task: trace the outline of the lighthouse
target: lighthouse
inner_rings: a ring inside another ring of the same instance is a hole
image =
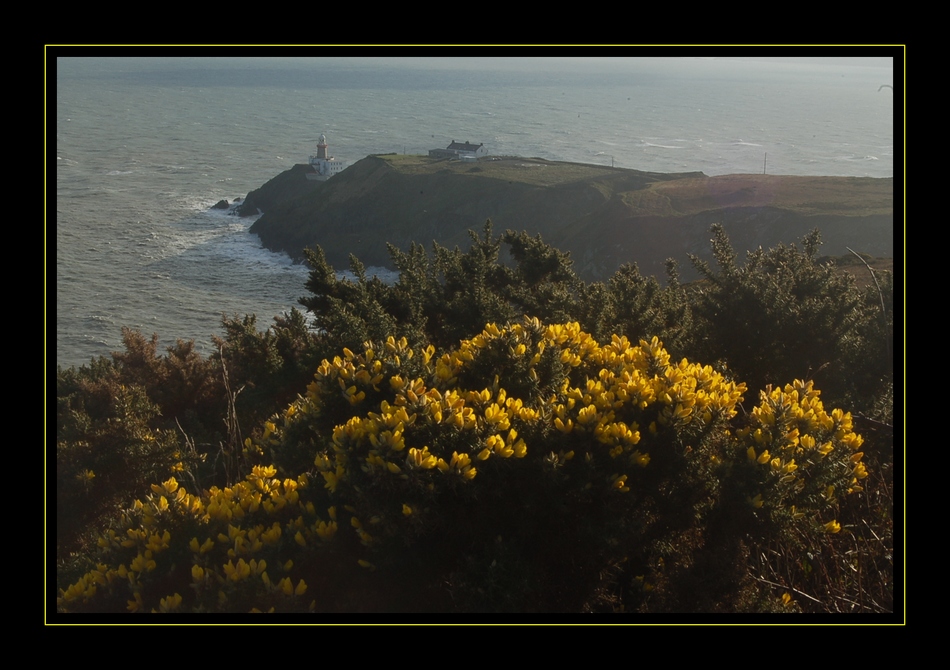
[[[309,161],[312,171],[307,174],[307,178],[311,180],[324,181],[341,171],[346,167],[345,161],[338,160],[329,155],[327,142],[325,134],[321,134],[318,140],[316,155],[311,155]]]
[[[326,160],[328,159],[327,150],[326,136],[323,134],[320,135],[317,146],[317,154],[316,158]]]

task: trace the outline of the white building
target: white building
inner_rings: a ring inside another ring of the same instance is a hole
[[[309,161],[312,171],[307,174],[307,178],[313,180],[324,181],[343,170],[346,166],[346,162],[334,158],[328,155],[326,138],[324,134],[321,134],[317,146],[317,151],[316,155],[311,155]]]
[[[446,149],[435,149],[429,150],[429,156],[433,157],[448,158],[453,158],[465,161],[465,160],[472,161],[487,154],[487,150],[482,143],[476,145],[470,142],[457,142],[453,140]]]

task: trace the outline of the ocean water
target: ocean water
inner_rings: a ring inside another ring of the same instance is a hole
[[[754,173],[894,177],[894,97],[892,64],[884,59],[803,60],[788,62],[693,58],[526,59],[464,58],[61,58],[55,59],[55,98],[48,103],[47,122],[55,141],[55,165],[48,165],[48,189],[55,183],[55,213],[47,211],[46,233],[56,252],[56,364],[68,367],[120,349],[123,325],[158,335],[163,345],[190,338],[207,354],[223,315],[257,314],[262,327],[295,305],[305,292],[306,268],[264,249],[248,229],[253,221],[210,209],[216,201],[241,197],[314,152],[317,137],[325,132],[332,154],[352,164],[370,153],[423,153],[456,140],[485,144],[490,154],[531,156],[663,172],[701,171],[707,174]]]

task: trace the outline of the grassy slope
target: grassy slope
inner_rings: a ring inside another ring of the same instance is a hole
[[[427,156],[380,156],[401,174],[420,176],[440,172],[475,175],[504,182],[546,187],[562,186],[582,182],[600,187],[606,195],[621,198],[634,215],[648,215],[660,211],[666,214],[685,215],[726,207],[778,207],[801,214],[837,214],[851,216],[890,214],[893,208],[893,180],[849,177],[794,176],[742,174],[708,177],[699,173],[663,174],[594,165],[519,158],[480,162],[476,164],[453,161],[434,161]]]

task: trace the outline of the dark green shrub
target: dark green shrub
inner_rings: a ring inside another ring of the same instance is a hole
[[[754,389],[761,389],[785,379],[814,379],[834,398],[841,398],[845,390],[841,382],[852,373],[843,365],[850,341],[866,318],[861,309],[862,297],[849,275],[835,272],[833,266],[815,261],[821,238],[817,230],[802,239],[802,249],[782,245],[766,251],[760,249],[748,253],[745,265],[738,266],[735,254],[722,227],[717,224],[712,227],[712,248],[718,267],[715,271],[696,257],[690,258],[706,280],[693,297],[693,341],[690,352],[706,360],[722,360]]]

